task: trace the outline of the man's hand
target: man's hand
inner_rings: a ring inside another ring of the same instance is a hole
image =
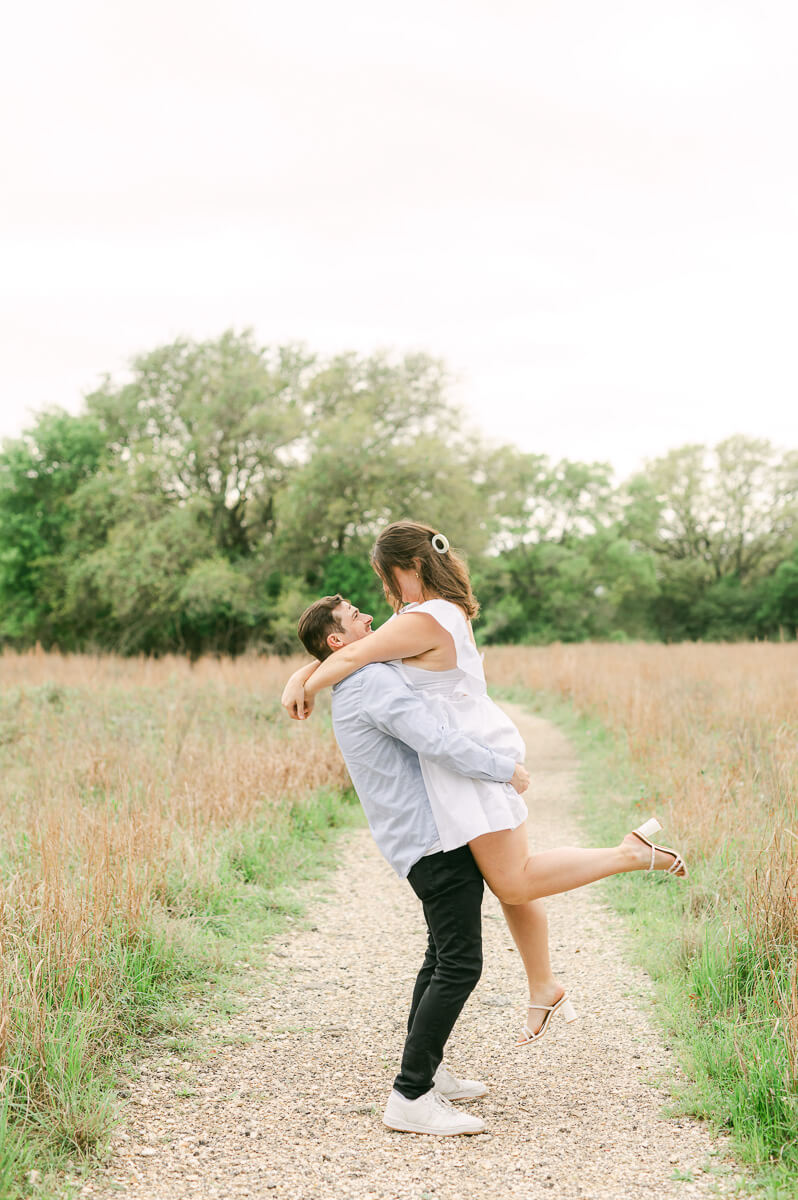
[[[526,791],[529,785],[530,779],[529,773],[522,764],[516,763],[515,770],[511,778],[510,783],[517,793],[522,794]]]
[[[314,697],[306,697],[303,685],[292,677],[288,682],[281,697],[281,703],[292,719],[303,720],[311,714],[314,704]]]

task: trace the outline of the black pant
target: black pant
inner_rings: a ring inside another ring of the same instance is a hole
[[[408,1023],[408,1032],[399,1073],[394,1082],[395,1089],[408,1099],[417,1098],[432,1088],[432,1077],[442,1059],[444,1046],[467,999],[480,977],[482,968],[481,907],[485,883],[467,846],[445,853],[438,853],[420,859],[409,872],[408,880],[422,903],[429,936],[425,959],[416,981]]]

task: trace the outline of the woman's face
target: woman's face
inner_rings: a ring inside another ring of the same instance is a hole
[[[406,569],[394,566],[392,573],[397,587],[400,591],[403,604],[423,601],[423,591],[418,572],[414,569]]]

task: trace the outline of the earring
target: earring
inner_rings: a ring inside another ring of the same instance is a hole
[[[419,577],[419,574],[416,570],[415,575],[415,576],[418,580]]]

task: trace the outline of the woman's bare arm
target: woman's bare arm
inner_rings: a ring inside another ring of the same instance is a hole
[[[288,682],[289,684],[293,681],[299,683],[304,686],[312,674],[319,668],[320,664],[318,660],[314,659],[309,663],[297,669],[290,677]]]
[[[321,663],[309,679],[305,688],[305,695],[312,698],[323,688],[332,686],[362,667],[371,663],[415,657],[431,650],[446,647],[446,641],[450,636],[433,617],[426,613],[405,613],[395,620],[391,620],[376,631],[336,651]]]

